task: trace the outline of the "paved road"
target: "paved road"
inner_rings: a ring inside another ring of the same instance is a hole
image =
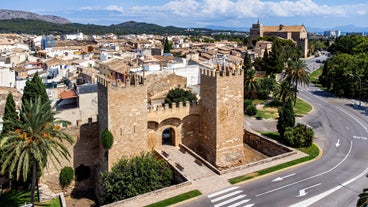
[[[295,206],[305,207],[306,206],[342,206],[344,207],[355,206],[359,195],[362,191],[362,189],[368,187],[368,179],[364,177],[368,170],[368,128],[368,114],[363,110],[356,109],[350,105],[348,100],[336,98],[312,86],[300,88],[299,96],[309,102],[313,104],[314,108],[313,112],[305,118],[299,121],[309,125],[313,128],[317,138],[315,141],[323,150],[323,156],[318,160],[308,164],[282,171],[244,184],[238,185],[209,194],[182,206],[211,206],[220,207],[225,206],[229,207],[244,206],[248,207],[257,206],[263,207],[268,206],[276,207]]]

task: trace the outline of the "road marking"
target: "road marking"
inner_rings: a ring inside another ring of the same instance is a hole
[[[249,204],[247,205],[243,207],[251,207],[255,205],[256,204]]]
[[[316,202],[333,193],[343,187],[346,186],[351,183],[363,176],[368,172],[368,168],[367,167],[364,171],[357,176],[327,191],[318,195],[312,197],[303,201],[299,202],[289,206],[290,207],[306,207]]]
[[[349,128],[350,127],[346,126],[346,129],[349,130]]]
[[[218,192],[208,195],[208,199],[209,198],[222,194],[236,189],[240,187],[236,186],[234,187],[232,187]]]
[[[357,122],[367,131],[368,130],[366,126],[359,120],[351,115],[351,114],[346,112],[342,110],[338,107],[334,106],[337,107],[335,108],[346,114],[356,121]]]
[[[305,181],[308,180],[315,178],[330,172],[335,169],[343,163],[347,158],[350,154],[352,149],[352,141],[350,141],[350,147],[348,152],[345,156],[340,162],[330,169],[326,171],[315,175],[292,183],[276,188],[259,194],[254,197],[257,197],[262,196],[268,194],[294,185]]]
[[[242,204],[249,202],[251,199],[245,199],[247,200],[243,200],[233,204],[229,206],[226,207],[236,207]],[[251,204],[249,205],[253,205],[255,204]],[[247,206],[249,206],[248,204]]]
[[[336,144],[337,149],[340,145],[340,139],[338,139],[336,143]]]
[[[227,204],[240,199],[246,196],[247,195],[240,195],[238,196],[233,198],[225,201],[221,203],[214,205],[214,207],[219,207]]]
[[[295,173],[281,177],[278,177],[272,180],[272,182],[282,181],[283,179],[296,175],[296,173]]]
[[[212,202],[216,202],[232,196],[238,194],[242,192],[244,190],[240,190],[233,192],[217,198],[210,201]]]
[[[307,187],[303,189],[299,190],[299,195],[296,197],[302,197],[308,194],[308,192],[306,192],[306,190],[316,187],[320,185],[321,185],[321,183],[317,183],[319,184],[316,184],[312,186]]]
[[[368,140],[368,138],[366,137],[357,136],[353,136],[354,140],[355,139]]]

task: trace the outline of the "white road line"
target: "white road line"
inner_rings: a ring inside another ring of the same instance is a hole
[[[256,204],[249,204],[247,205],[243,207],[251,207],[255,205]]]
[[[346,114],[356,121],[357,122],[366,130],[368,130],[368,128],[359,120],[349,113],[346,112],[340,109],[340,108],[335,106],[335,108]]]
[[[227,194],[226,194],[220,197],[216,198],[210,201],[212,202],[213,202],[213,203],[227,198],[240,193],[244,191],[243,190],[239,190],[231,193]]]
[[[240,199],[246,196],[247,195],[240,195],[238,196],[233,198],[225,201],[221,203],[214,205],[214,207],[219,207],[227,204]]]
[[[208,195],[208,198],[214,197],[221,194],[234,190],[240,187],[238,186],[234,186],[236,187],[232,187],[218,192]]]
[[[314,203],[331,194],[343,187],[346,186],[351,183],[363,176],[368,172],[368,168],[367,167],[364,171],[357,176],[331,189],[320,194],[305,200],[294,204],[289,206],[290,207],[306,207]]]
[[[239,202],[233,204],[229,206],[226,207],[236,207],[242,204],[249,202],[251,199],[245,199],[247,200],[243,200]]]
[[[257,195],[255,196],[257,197],[277,191],[285,188],[305,181],[308,180],[315,178],[330,172],[335,169],[345,161],[350,154],[352,149],[352,141],[350,141],[350,147],[348,152],[342,160],[336,165],[332,168],[326,171],[315,175],[298,181],[282,186],[265,192]]]

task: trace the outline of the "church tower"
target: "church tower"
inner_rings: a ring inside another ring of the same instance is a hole
[[[252,41],[259,37],[263,37],[263,25],[260,23],[259,18],[256,24],[252,24],[252,28],[250,28],[250,31],[249,35],[250,41]]]

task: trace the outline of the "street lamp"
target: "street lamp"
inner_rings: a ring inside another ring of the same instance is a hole
[[[360,98],[361,92],[361,80],[360,76],[353,74],[349,74],[349,76],[354,77],[354,76],[358,77],[359,81],[359,106],[361,106],[361,99],[360,101],[361,96]]]

